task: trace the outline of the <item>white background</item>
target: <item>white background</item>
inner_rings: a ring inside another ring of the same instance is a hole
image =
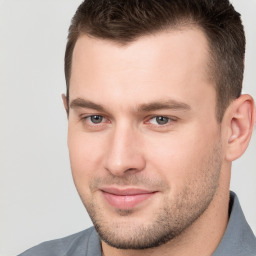
[[[71,176],[66,143],[67,122],[60,95],[65,91],[65,85],[63,67],[63,59],[68,26],[80,0],[0,0],[0,256],[12,256],[40,242],[68,235],[90,226],[91,223],[74,187]],[[252,228],[256,233],[256,207],[255,203],[256,187],[256,137],[254,133],[251,143],[245,155],[234,163],[231,188],[238,194],[246,216]],[[244,84],[244,92],[249,93],[256,97],[256,15],[256,0],[237,0],[233,2],[238,11],[242,14],[247,36],[246,70]]]

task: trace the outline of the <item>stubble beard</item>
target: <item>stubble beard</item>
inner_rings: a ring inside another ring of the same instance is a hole
[[[157,247],[170,241],[177,237],[186,230],[204,213],[209,206],[217,190],[221,166],[221,146],[219,145],[213,148],[213,152],[201,167],[200,173],[202,174],[203,178],[196,178],[188,183],[186,187],[176,197],[171,199],[166,196],[163,200],[164,202],[163,206],[150,214],[154,216],[150,222],[141,224],[128,222],[125,220],[134,214],[134,210],[116,210],[118,216],[117,221],[113,219],[109,219],[104,213],[104,209],[92,201],[86,203],[82,198],[82,200],[93,223],[101,239],[109,245],[118,249],[129,249],[140,250]]]

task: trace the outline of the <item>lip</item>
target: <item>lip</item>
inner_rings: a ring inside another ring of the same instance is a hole
[[[117,209],[130,209],[142,203],[151,197],[157,192],[155,191],[150,191],[142,189],[136,188],[132,188],[120,189],[112,187],[107,187],[109,188],[102,188],[101,191],[105,200],[113,207]]]

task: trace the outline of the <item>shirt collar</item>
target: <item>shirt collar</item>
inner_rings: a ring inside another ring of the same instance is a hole
[[[228,225],[225,232],[223,237],[218,247],[214,253],[213,256],[254,256],[256,255],[256,239],[253,233],[246,220],[240,205],[238,198],[234,192],[230,192],[230,202],[229,209],[230,215]]]

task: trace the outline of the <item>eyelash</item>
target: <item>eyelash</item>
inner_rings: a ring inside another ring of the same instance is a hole
[[[168,127],[178,120],[178,118],[161,115],[154,115],[156,116],[151,116],[146,119],[146,121],[144,121],[144,124],[146,124],[152,127],[157,128],[159,129]],[[95,128],[100,128],[105,125],[111,122],[107,118],[102,115],[98,114],[94,114],[96,115],[92,115],[82,116],[81,119],[84,122],[90,127]],[[166,122],[167,123],[160,124],[158,123],[157,125],[157,118],[161,118],[165,120]],[[99,118],[101,119],[99,123],[95,123],[91,120],[94,116],[94,118]],[[155,119],[155,123],[151,123],[152,120]]]
[[[90,126],[94,127],[98,126],[102,126],[102,124],[108,123],[110,122],[104,122],[100,121],[99,123],[95,123],[90,119],[94,117],[96,118],[97,117],[102,119],[103,120],[109,120],[102,115],[96,114],[94,115],[83,116],[82,115],[81,120]]]
[[[167,116],[163,116],[159,115],[160,116],[154,116],[149,118],[145,123],[150,123],[152,125],[161,126],[159,127],[165,126],[172,122],[173,120],[174,122],[174,119]],[[163,122],[164,122],[167,121],[165,122],[167,123],[163,123],[161,124],[157,122],[159,121],[161,122],[163,120],[166,120],[164,121]],[[153,124],[149,122],[153,120],[154,118],[155,120],[154,124]],[[158,120],[161,118],[162,120]]]

